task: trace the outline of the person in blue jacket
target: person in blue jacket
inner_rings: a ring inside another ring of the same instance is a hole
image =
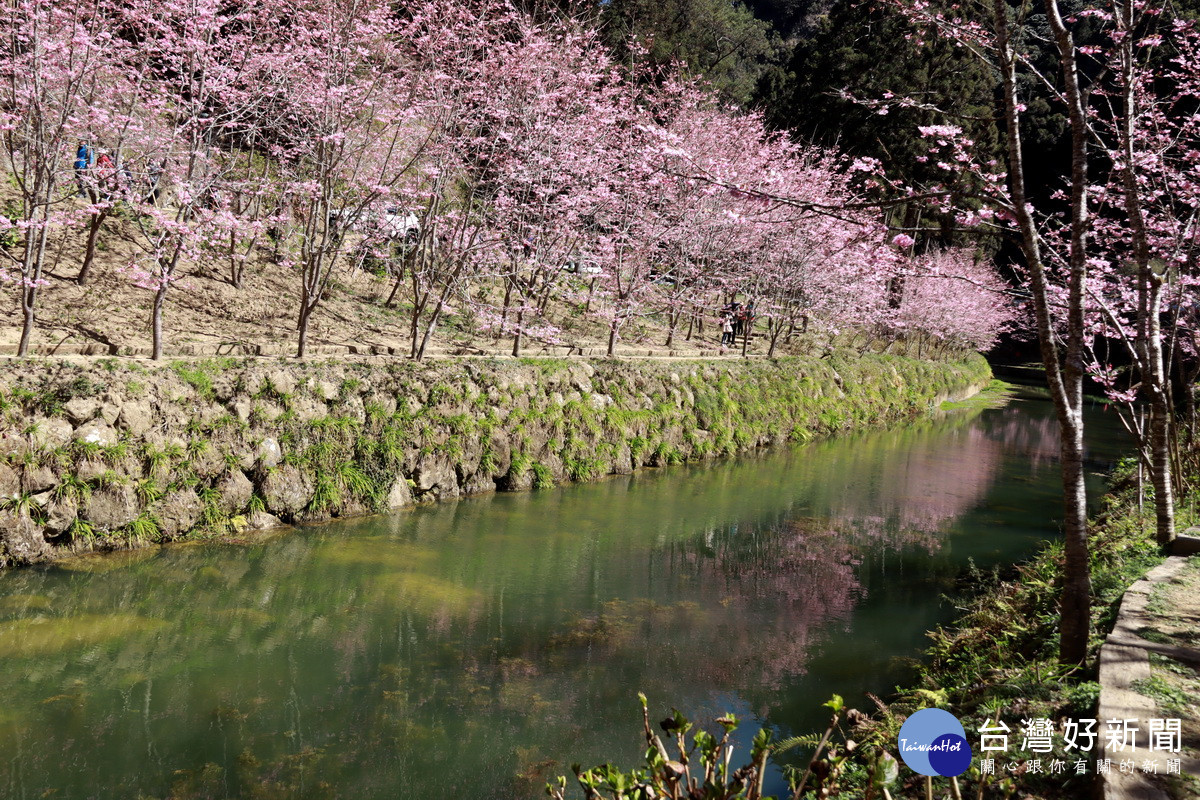
[[[87,186],[87,171],[92,166],[94,154],[91,148],[86,142],[80,141],[78,147],[74,166],[75,174],[79,190],[78,196],[82,197],[88,195]]]

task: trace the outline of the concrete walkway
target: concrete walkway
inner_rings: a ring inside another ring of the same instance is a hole
[[[1099,681],[1101,685],[1097,729],[1103,735],[1109,720],[1128,720],[1139,729],[1137,750],[1109,748],[1106,739],[1101,738],[1098,759],[1112,759],[1112,770],[1100,776],[1104,800],[1164,800],[1182,795],[1166,791],[1166,778],[1169,759],[1179,759],[1182,776],[1200,777],[1200,743],[1195,738],[1200,726],[1200,709],[1193,700],[1182,722],[1182,754],[1149,750],[1149,720],[1156,718],[1169,719],[1180,715],[1162,711],[1155,699],[1138,690],[1150,683],[1154,673],[1149,655],[1153,653],[1178,663],[1182,672],[1193,670],[1200,676],[1200,642],[1185,632],[1200,630],[1200,594],[1193,585],[1200,582],[1200,565],[1185,555],[1174,555],[1133,584],[1124,595],[1117,620],[1100,653]],[[1200,539],[1184,536],[1178,544],[1176,552],[1193,553],[1200,547]],[[1118,763],[1132,759],[1138,767],[1131,772],[1121,772]],[[1158,777],[1146,774],[1145,767],[1152,761]],[[1199,796],[1185,788],[1183,796]]]
[[[163,360],[222,357],[294,357],[296,348],[294,343],[256,344],[237,342],[230,342],[218,345],[183,344],[167,346]],[[647,345],[623,345],[615,348],[614,357],[621,358],[690,359],[742,358],[740,347],[725,348],[714,345],[708,346],[669,348]],[[152,354],[149,346],[114,346],[99,343],[44,345],[31,345],[28,358],[61,357],[114,357],[147,358]],[[379,356],[408,359],[408,345],[400,347],[367,343],[312,344],[306,349],[309,357]],[[602,345],[549,345],[535,344],[524,347],[521,358],[607,358],[607,348]],[[449,346],[441,344],[427,348],[426,358],[467,357],[511,358],[511,347]],[[0,344],[0,357],[16,357],[16,345]],[[746,353],[749,358],[766,358],[765,350],[761,346]],[[781,349],[779,356],[796,355]]]

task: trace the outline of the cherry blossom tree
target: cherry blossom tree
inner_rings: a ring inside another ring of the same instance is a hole
[[[25,258],[7,271],[24,293],[27,344],[50,229],[87,221],[84,263],[76,280],[86,283],[104,220],[120,205],[128,212],[127,232],[140,251],[123,269],[134,283],[152,292],[150,321],[154,358],[165,352],[164,314],[173,290],[189,274],[214,274],[240,288],[269,229],[277,262],[297,275],[297,356],[307,354],[314,316],[342,273],[374,254],[389,264],[394,284],[386,304],[406,300],[411,358],[422,358],[446,317],[511,337],[514,356],[529,336],[551,342],[560,335],[548,311],[578,301],[587,317],[607,327],[609,355],[647,319],[663,320],[669,347],[686,320],[689,334],[730,297],[752,303],[768,331],[768,356],[797,335],[844,336],[871,348],[903,327],[957,349],[990,340],[962,328],[982,318],[934,307],[939,300],[983,306],[992,279],[958,257],[926,262],[940,277],[950,264],[961,266],[962,296],[926,290],[918,266],[888,240],[883,214],[861,197],[866,167],[770,133],[760,117],[724,107],[699,83],[663,74],[631,74],[615,65],[593,29],[566,14],[528,15],[505,0],[420,0],[399,11],[385,0],[244,0],[106,1],[84,10],[56,0],[29,0],[9,6],[11,51],[0,64],[9,94],[3,117],[11,167],[33,191],[14,227],[25,236]],[[86,205],[70,200],[69,161],[75,138],[97,142],[112,154],[111,162],[82,176]],[[956,169],[970,148],[945,130],[931,128],[929,135],[954,150],[946,162]],[[753,338],[748,324],[740,348],[748,356]],[[981,170],[973,181],[995,188]]]
[[[1200,203],[1195,167],[1200,150],[1200,122],[1193,113],[1200,91],[1195,75],[1200,62],[1200,38],[1191,23],[1160,21],[1157,9],[1133,3],[1115,3],[1105,17],[1112,20],[1107,47],[1093,47],[1090,52],[1114,65],[1117,81],[1100,92],[1122,113],[1094,118],[1091,128],[1105,146],[1110,169],[1106,183],[1093,191],[1096,253],[1089,283],[1089,319],[1094,325],[1092,371],[1116,401],[1144,400],[1149,412],[1149,430],[1130,424],[1141,440],[1154,489],[1158,541],[1165,544],[1174,539],[1175,468],[1172,443],[1175,413],[1169,377],[1172,361],[1188,343],[1196,321],[1186,311],[1194,304]],[[1105,355],[1108,341],[1115,342],[1133,364],[1136,381],[1129,390],[1117,384],[1117,369]],[[1163,71],[1147,69],[1167,41],[1175,53]],[[1162,323],[1167,300],[1172,308],[1172,320],[1165,338]]]
[[[125,56],[123,68],[138,79],[126,87],[132,98],[122,102],[126,117],[138,120],[122,128],[118,142],[120,163],[110,189],[130,210],[135,222],[135,242],[141,251],[123,269],[134,284],[153,293],[151,304],[152,359],[161,359],[165,348],[164,313],[170,289],[182,280],[185,267],[219,261],[226,233],[235,222],[228,214],[228,191],[245,165],[237,146],[260,122],[259,95],[250,89],[258,76],[276,66],[257,37],[258,25],[272,9],[257,2],[231,7],[216,0],[174,0],[162,3],[141,1],[115,5],[108,19],[118,34],[136,43]]]
[[[1015,230],[1028,278],[1044,368],[1059,420],[1064,497],[1065,556],[1060,632],[1060,659],[1065,663],[1080,664],[1086,656],[1090,614],[1090,572],[1088,558],[1086,490],[1083,467],[1083,385],[1086,342],[1083,299],[1088,267],[1088,137],[1084,87],[1081,83],[1076,45],[1056,0],[1046,0],[1044,8],[1054,40],[1069,123],[1071,171],[1068,221],[1060,258],[1066,269],[1062,301],[1052,299],[1053,259],[1048,257],[1047,240],[1029,198],[1020,120],[1026,105],[1021,94],[1025,84],[1017,74],[1028,65],[1023,51],[1027,8],[1014,20],[1004,0],[966,7],[956,5],[947,11],[924,3],[899,0],[893,4],[908,17],[918,43],[946,37],[981,58],[1000,76],[1000,116],[1005,127],[1006,174],[995,163],[982,164],[972,157],[972,144],[953,121],[920,129],[931,142],[930,155],[947,178],[928,187],[906,187],[904,194],[925,199],[941,211],[952,211],[961,175],[977,176],[985,199]],[[912,97],[885,102],[913,103]]]
[[[919,330],[939,344],[955,349],[986,351],[993,347],[1001,334],[1013,329],[1018,319],[1015,309],[1006,301],[1011,291],[992,266],[975,251],[962,248],[937,251],[915,258],[908,272],[904,296],[892,322],[906,328]]]
[[[475,311],[486,326],[494,324],[489,308],[473,296],[471,289],[482,282],[495,281],[516,267],[525,248],[495,226],[497,189],[492,162],[504,163],[513,135],[520,125],[520,113],[514,115],[505,103],[522,101],[498,92],[505,80],[519,85],[521,66],[492,56],[492,47],[520,49],[536,31],[524,25],[511,6],[486,0],[469,4],[453,0],[431,0],[412,11],[402,34],[408,65],[431,77],[414,91],[424,108],[423,122],[429,142],[404,189],[405,202],[422,219],[418,238],[406,254],[403,272],[397,276],[397,289],[402,280],[409,285],[410,358],[423,359],[434,331],[447,313],[458,309]],[[499,213],[504,214],[505,199],[501,196]]]
[[[113,77],[108,59],[114,44],[94,9],[42,0],[23,0],[6,4],[0,12],[0,25],[4,32],[4,47],[0,59],[0,132],[3,136],[4,157],[17,189],[19,201],[15,219],[0,218],[0,227],[14,232],[21,239],[21,255],[14,257],[1,250],[10,262],[0,267],[0,279],[14,284],[19,292],[23,319],[18,355],[27,355],[34,327],[39,289],[46,285],[45,263],[51,232],[61,230],[73,217],[71,206],[78,189],[70,176],[77,146],[85,146],[90,109],[100,107],[99,99],[110,87],[105,83]],[[80,171],[79,194],[86,194],[85,171]]]
[[[597,154],[608,167],[592,194],[593,202],[588,214],[590,225],[587,248],[602,271],[598,283],[598,291],[603,300],[595,312],[608,328],[607,355],[613,356],[624,329],[633,320],[653,313],[652,297],[655,291],[656,266],[664,266],[659,259],[669,234],[683,219],[677,203],[681,184],[665,172],[650,131],[646,109],[639,105],[638,89],[629,83],[608,112],[618,121],[606,127],[604,140],[597,143]]]
[[[586,256],[581,249],[587,223],[585,217],[594,203],[592,189],[612,167],[597,156],[596,131],[612,121],[613,88],[619,81],[595,33],[568,19],[539,27],[521,19],[516,36],[492,49],[484,69],[487,93],[480,103],[481,129],[490,138],[487,158],[480,159],[473,177],[483,185],[490,211],[490,222],[504,244],[504,298],[496,333],[512,335],[514,356],[520,355],[523,336],[529,333],[547,334],[549,327],[544,321],[546,306],[565,270],[573,266],[578,270]]]
[[[959,225],[1010,233],[1018,243],[1049,388],[1059,418],[1065,511],[1065,550],[1060,635],[1060,660],[1073,665],[1086,657],[1090,614],[1090,583],[1083,456],[1083,383],[1100,317],[1115,329],[1124,327],[1147,400],[1165,410],[1166,385],[1160,338],[1161,293],[1167,277],[1151,245],[1148,208],[1165,208],[1154,180],[1140,177],[1154,159],[1148,136],[1146,95],[1138,95],[1155,73],[1149,52],[1166,32],[1160,29],[1143,39],[1148,23],[1160,10],[1145,4],[1096,4],[1065,16],[1057,0],[1046,0],[1039,9],[1050,26],[1052,64],[1058,74],[1040,72],[1031,54],[1031,6],[1014,11],[1002,1],[946,7],[898,0],[892,4],[908,17],[916,41],[946,38],[983,60],[998,76],[999,115],[1004,129],[1006,168],[974,155],[974,145],[952,120],[920,130],[930,142],[930,158],[946,176],[944,181],[920,187],[893,187],[909,198],[919,198],[957,216]],[[1064,189],[1044,207],[1034,207],[1022,139],[1022,119],[1037,87],[1052,87],[1047,98],[1065,110],[1070,171]],[[1169,465],[1162,426],[1151,435],[1156,489],[1160,486],[1158,520],[1160,542],[1173,537]],[[1100,29],[1081,46],[1075,36],[1085,18]],[[1169,228],[1180,229],[1179,205],[1159,218]],[[871,101],[881,106],[919,102],[901,97]],[[1181,132],[1178,153],[1197,150]],[[1168,103],[1187,82],[1184,78],[1167,89]],[[1163,411],[1155,425],[1167,426],[1169,415]],[[1103,375],[1111,365],[1093,365],[1093,371]],[[1121,322],[1121,305],[1134,310]],[[1096,291],[1098,276],[1109,286]]]
[[[280,119],[286,140],[271,151],[282,164],[286,197],[290,199],[297,241],[291,258],[300,274],[297,357],[306,356],[311,318],[330,288],[352,233],[373,215],[387,214],[384,205],[414,168],[428,138],[418,123],[419,106],[406,102],[414,94],[397,39],[401,26],[388,4],[379,0],[313,0],[295,5],[282,51],[292,70]]]
[[[879,323],[887,303],[880,275],[890,271],[898,256],[885,239],[879,213],[854,206],[857,200],[851,186],[852,175],[833,153],[812,147],[803,147],[768,133],[760,118],[719,110],[694,95],[685,97],[671,124],[658,129],[659,151],[666,160],[663,170],[677,179],[693,195],[718,200],[721,220],[732,235],[723,242],[722,252],[733,256],[726,261],[722,284],[732,297],[741,294],[767,322],[772,356],[785,330],[792,335],[798,325],[807,333],[812,324],[833,335],[849,329],[861,330],[869,347],[872,327]],[[748,329],[742,339],[743,355],[750,337]]]

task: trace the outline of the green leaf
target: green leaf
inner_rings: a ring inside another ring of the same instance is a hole
[[[898,763],[895,758],[885,751],[881,751],[879,755],[872,765],[872,783],[877,788],[882,788],[895,782],[899,777]]]
[[[763,727],[755,735],[752,741],[752,760],[757,760],[764,750],[768,748],[771,742],[772,735],[770,729]]]

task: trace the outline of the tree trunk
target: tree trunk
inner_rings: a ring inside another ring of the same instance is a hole
[[[402,284],[404,276],[402,271],[396,278],[396,279],[385,303],[385,307],[391,307]]]
[[[1026,194],[1020,124],[1021,105],[1017,97],[1016,56],[1009,34],[1008,3],[1004,0],[993,0],[992,11],[1003,94],[1005,148],[1009,169],[1009,183],[1020,236],[1020,244],[1028,268],[1039,344],[1047,382],[1060,425],[1061,464],[1064,492],[1064,538],[1065,552],[1060,609],[1059,661],[1066,665],[1079,665],[1086,659],[1090,624],[1090,572],[1086,523],[1086,496],[1082,466],[1083,291],[1086,268],[1087,205],[1086,200],[1086,130],[1072,38],[1060,16],[1056,0],[1045,0],[1045,8],[1055,37],[1063,72],[1064,92],[1071,116],[1071,244],[1067,306],[1067,349],[1061,360],[1049,295],[1048,281],[1040,252],[1040,238]]]
[[[35,321],[35,308],[37,287],[26,287],[22,292],[23,326],[17,355],[24,358],[27,354]]]
[[[305,358],[307,350],[307,337],[312,308],[308,302],[306,297],[302,298],[297,327],[298,331],[298,342],[296,354],[296,358]]]
[[[1176,537],[1174,506],[1174,483],[1172,463],[1171,432],[1174,419],[1170,405],[1168,376],[1165,374],[1160,320],[1162,279],[1154,270],[1149,260],[1148,242],[1140,246],[1135,245],[1135,250],[1145,250],[1139,260],[1139,292],[1140,296],[1138,333],[1143,389],[1148,396],[1150,411],[1150,478],[1155,490],[1156,540],[1161,545],[1169,545]],[[1135,226],[1135,240],[1141,238],[1145,243],[1145,230],[1140,224],[1140,212]]]
[[[783,334],[784,326],[781,321],[772,328],[770,335],[770,344],[767,356],[769,358],[774,358],[778,342]]]
[[[430,340],[438,322],[443,308],[444,298],[439,300],[431,316],[415,355],[415,360],[419,361],[423,360],[428,343]]]
[[[155,295],[152,307],[152,360],[160,360],[163,354],[163,336],[162,315],[166,292],[166,286],[160,286]]]
[[[512,280],[505,281],[505,290],[501,318],[496,334],[495,340],[497,344],[503,335],[505,325],[510,307],[512,290]]]
[[[1136,172],[1135,125],[1138,110],[1135,93],[1134,8],[1132,0],[1117,3],[1117,29],[1124,34],[1120,43],[1121,79],[1124,109],[1119,130],[1124,166],[1122,177],[1124,208],[1131,229],[1134,259],[1137,269],[1138,310],[1136,348],[1142,391],[1151,409],[1150,452],[1150,474],[1155,489],[1156,537],[1160,544],[1167,545],[1175,538],[1174,505],[1170,439],[1171,415],[1168,395],[1169,387],[1164,368],[1161,326],[1162,278],[1151,263],[1151,251]]]
[[[617,339],[617,334],[618,330],[616,321],[614,320],[610,326],[610,332],[608,340],[607,356],[613,357],[615,353],[615,346]]]
[[[76,284],[85,285],[89,279],[91,270],[93,266],[96,246],[101,225],[108,215],[107,210],[93,215],[90,221],[83,263],[76,278]]]
[[[1171,466],[1170,429],[1172,420],[1168,409],[1160,396],[1156,395],[1151,407],[1150,434],[1151,466],[1151,481],[1155,489],[1156,535],[1157,542],[1161,545],[1169,545],[1176,537],[1174,507],[1174,488]]]
[[[1061,16],[1057,0],[1045,0],[1046,13],[1053,32],[1062,70],[1063,91],[1068,109],[1071,135],[1071,213],[1067,315],[1067,348],[1064,356],[1061,397],[1055,392],[1061,425],[1065,518],[1063,594],[1061,613],[1059,660],[1066,665],[1081,665],[1087,656],[1090,627],[1090,568],[1083,466],[1083,389],[1085,330],[1083,295],[1086,283],[1088,219],[1087,190],[1087,162],[1088,122],[1079,80],[1074,41]],[[1014,197],[1014,203],[1023,205],[1025,200]],[[1044,345],[1055,346],[1050,338]]]
[[[670,325],[667,337],[664,346],[668,348],[672,346],[681,312],[677,312],[673,313],[669,313],[668,317],[670,321]]]
[[[419,329],[420,318],[428,298],[428,293],[424,296],[419,298],[414,294],[414,304],[413,309],[410,315],[410,358],[416,361],[418,357]]]
[[[45,258],[45,252],[49,229],[48,220],[49,213],[48,206],[43,206],[42,222],[36,242],[27,231],[24,258],[22,268],[22,278],[24,282],[22,293],[23,322],[21,338],[18,347],[18,356],[23,357],[27,355],[35,320],[36,303],[39,286],[42,281],[42,268]]]
[[[234,253],[232,248],[234,247],[233,236],[231,233],[231,246],[230,279],[231,285],[235,288],[240,290],[243,286],[247,260],[255,248],[257,241],[257,237],[252,237],[246,247],[246,252],[243,254]]]
[[[1086,510],[1086,489],[1083,456],[1083,424],[1081,411],[1071,415],[1071,421],[1061,432],[1061,460],[1065,518],[1064,523],[1064,565],[1061,607],[1060,640],[1060,660],[1065,664],[1081,664],[1086,657],[1090,625],[1091,585]]]
[[[515,328],[513,338],[512,357],[519,357],[521,353],[522,331],[524,311],[522,310],[517,312]]]

